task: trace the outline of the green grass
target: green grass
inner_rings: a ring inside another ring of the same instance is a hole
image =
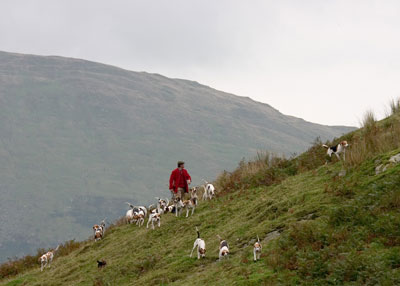
[[[167,214],[162,217],[162,226],[154,231],[131,225],[123,225],[110,229],[103,240],[97,243],[87,242],[69,255],[55,258],[52,268],[40,273],[39,266],[12,279],[1,281],[2,285],[218,285],[395,285],[400,283],[400,165],[395,166],[380,174],[375,176],[375,165],[377,160],[385,162],[392,154],[398,154],[400,149],[376,156],[355,167],[346,166],[346,176],[337,176],[343,167],[341,163],[331,164],[290,177],[275,185],[237,190],[227,193],[210,202],[201,202],[193,217],[185,218]],[[262,239],[276,229],[282,234],[277,238],[263,243],[263,252],[261,260],[255,264],[252,260],[252,244],[257,234]],[[198,226],[207,246],[207,259],[188,258],[196,235],[194,226]],[[229,259],[218,263],[218,244],[217,233],[229,241],[231,253]],[[108,264],[102,271],[97,269],[96,259],[105,259]]]

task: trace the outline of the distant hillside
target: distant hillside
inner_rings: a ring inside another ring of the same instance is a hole
[[[0,52],[0,217],[2,222],[0,234],[0,260],[16,255],[22,255],[35,249],[73,238],[83,239],[90,234],[90,226],[101,218],[106,217],[111,220],[123,214],[125,201],[149,203],[154,196],[168,194],[166,186],[169,174],[179,158],[185,160],[196,184],[203,177],[213,179],[222,169],[232,169],[242,157],[254,156],[258,150],[267,150],[289,154],[303,151],[313,139],[319,136],[323,139],[337,137],[353,128],[326,126],[310,123],[298,118],[284,115],[270,106],[252,100],[219,91],[192,81],[169,78],[155,74],[133,72],[110,66],[76,59],[15,54]]]

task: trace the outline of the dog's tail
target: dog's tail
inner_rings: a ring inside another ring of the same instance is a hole
[[[197,238],[200,238],[200,234],[198,228],[196,227],[195,226],[197,234]]]
[[[328,149],[330,147],[328,145],[324,144],[322,145],[323,147]]]
[[[221,236],[217,234],[218,239],[221,241],[224,240],[220,237]]]
[[[257,241],[260,242],[259,236],[257,234]]]
[[[127,202],[124,202],[129,205],[129,207],[133,209],[134,207],[131,203]]]

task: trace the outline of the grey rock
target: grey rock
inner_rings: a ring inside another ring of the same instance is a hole
[[[316,218],[317,217],[315,212],[313,213],[311,213],[307,215],[302,218],[304,220],[311,220]]]
[[[375,169],[375,174],[377,175],[381,173],[383,169],[384,165],[382,164],[378,165]]]
[[[396,164],[400,163],[400,152],[399,154],[392,156],[389,160],[389,162]]]
[[[266,242],[268,242],[279,237],[280,235],[280,234],[279,230],[274,230],[276,231],[273,231],[267,234],[267,235],[264,239],[263,241]]]

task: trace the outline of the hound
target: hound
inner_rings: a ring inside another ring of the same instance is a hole
[[[195,206],[197,206],[198,202],[197,189],[198,191],[197,187],[193,187],[191,190],[191,198],[194,199]]]
[[[203,201],[208,199],[209,198],[211,200],[215,194],[215,188],[213,184],[206,182],[208,181],[203,180],[205,183],[205,185],[203,185],[204,191],[202,198]]]
[[[135,212],[139,213],[141,210],[144,214],[144,217],[148,216],[147,215],[147,209],[143,206],[134,206],[131,204],[127,202],[126,202],[129,206],[131,209],[127,211],[125,217],[126,223],[130,223],[129,224],[133,222],[137,222],[134,218],[134,214]]]
[[[102,239],[103,237],[103,233],[101,229],[102,228],[98,228],[95,232],[94,237],[94,241],[97,242],[97,241]]]
[[[106,266],[107,262],[104,260],[99,260],[101,261],[97,260],[98,268],[102,268]]]
[[[171,205],[167,207],[165,211],[165,212],[174,213],[175,211],[175,206],[173,205]]]
[[[258,234],[257,237],[257,241],[255,242],[253,252],[254,256],[254,260],[255,262],[260,259],[261,252],[262,250],[262,246],[259,239]]]
[[[143,210],[139,210],[138,212],[134,212],[133,215],[133,221],[136,221],[136,225],[139,225],[139,227],[143,225],[144,223],[145,214],[144,214]]]
[[[141,206],[140,206],[136,207],[136,208],[144,213],[144,217],[146,217],[148,212],[149,211],[145,208],[147,207]]]
[[[105,223],[106,219],[107,218],[103,219],[100,225],[100,228],[102,232],[102,236],[103,238],[105,233],[106,227],[106,221]]]
[[[220,262],[222,258],[227,257],[228,257],[229,251],[229,246],[226,240],[224,240],[218,235],[216,236],[220,239],[219,254],[219,260]]]
[[[165,212],[165,211],[169,204],[169,200],[166,198],[167,199],[163,199],[156,197],[157,201],[158,200],[157,204],[157,208],[163,212]]]
[[[97,224],[93,225],[92,229],[93,227],[93,233],[95,237],[95,235],[97,230],[101,229],[100,225]]]
[[[180,216],[180,214],[181,212],[184,207],[185,206],[180,197],[176,197],[175,199],[174,197],[174,205],[176,217]]]
[[[167,199],[161,199],[157,197],[155,198],[158,200],[156,206],[153,204],[148,207],[149,211],[149,217],[150,215],[151,214],[158,213],[161,215],[168,211],[169,200]]]
[[[97,237],[99,239],[104,237],[106,227],[106,223],[105,222],[106,218],[104,219],[103,219],[100,225],[96,224],[91,228],[93,228],[95,241],[97,241],[96,238]]]
[[[160,220],[161,216],[160,213],[156,212],[157,213],[151,213],[149,217],[149,220],[148,220],[146,228],[150,227],[149,226],[150,221],[151,223],[153,231],[154,229],[154,225],[155,223],[159,225],[157,226],[160,227]]]
[[[193,215],[193,214],[198,202],[197,194],[197,190],[195,187],[191,189],[191,198],[188,200],[183,201],[183,204],[186,209],[186,217],[188,217],[190,208],[192,211],[191,215]]]
[[[133,216],[133,212],[134,206],[131,204],[127,202],[125,203],[128,204],[131,209],[130,209],[126,212],[125,219],[126,223],[129,224],[132,222]]]
[[[204,258],[205,256],[206,251],[205,242],[204,240],[200,238],[200,234],[197,227],[196,226],[197,238],[196,240],[195,240],[193,248],[191,252],[190,257],[192,257],[193,252],[196,247],[197,247],[197,258],[200,259],[200,257]]]
[[[38,259],[41,263],[41,272],[46,266],[47,264],[50,269],[51,263],[52,261],[56,252],[59,248],[59,244],[56,249],[48,252],[44,254]]]
[[[149,216],[150,218],[150,215],[157,212],[156,209],[158,208],[153,204],[152,204],[148,206]]]
[[[342,152],[343,154],[343,161],[345,161],[345,153],[346,149],[349,145],[347,141],[342,141],[337,145],[329,147],[329,146],[325,144],[321,145],[325,148],[327,148],[327,153],[331,158],[332,154],[335,154],[338,159],[341,160],[340,155]]]

